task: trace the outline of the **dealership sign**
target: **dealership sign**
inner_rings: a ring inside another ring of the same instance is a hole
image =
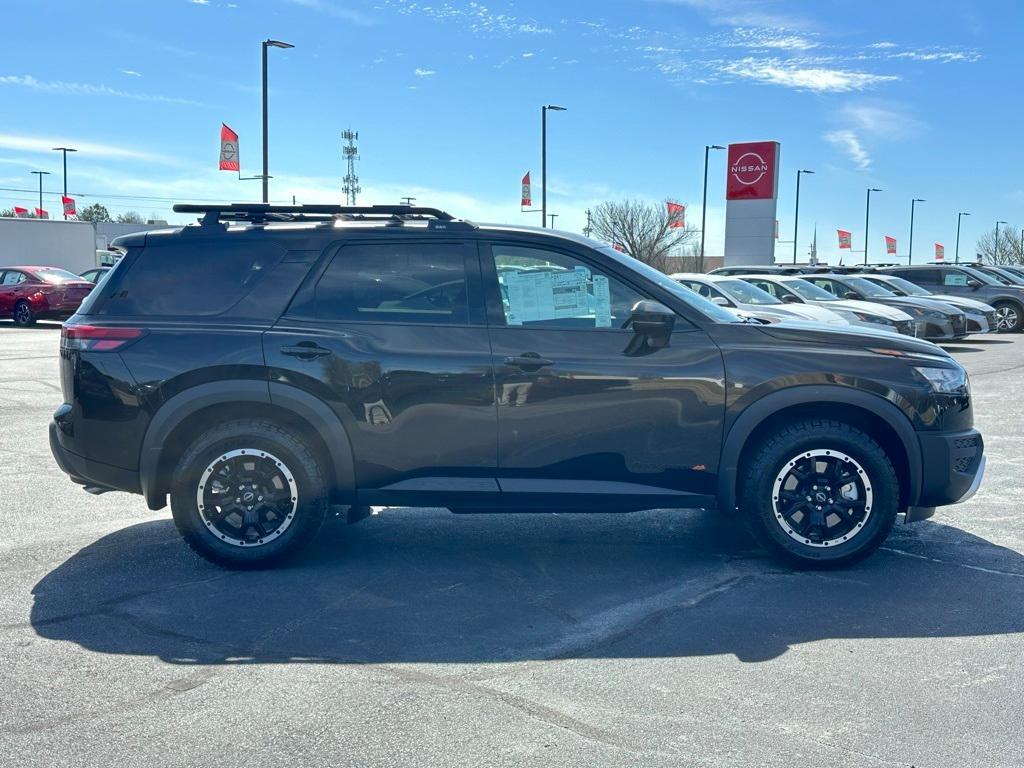
[[[730,145],[728,157],[727,200],[745,200],[770,199],[775,197],[777,172],[778,146],[777,142],[754,142]]]
[[[729,144],[727,155],[725,265],[773,264],[777,233],[777,201],[780,155],[780,144],[772,140]]]

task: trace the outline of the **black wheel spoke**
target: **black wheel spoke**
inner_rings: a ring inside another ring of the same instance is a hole
[[[809,456],[802,455],[785,465],[777,478],[775,507],[788,534],[807,543],[824,546],[848,538],[867,517],[867,478],[855,461],[818,449]],[[847,498],[843,493],[857,498]]]
[[[290,513],[294,510],[296,492],[293,481],[288,480],[290,473],[277,458],[254,451],[244,453],[233,451],[216,459],[206,473],[208,486],[200,490],[200,513],[211,529],[220,539],[236,546],[252,546],[280,534],[291,520]]]

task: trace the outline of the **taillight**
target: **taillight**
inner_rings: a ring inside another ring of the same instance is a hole
[[[61,347],[68,349],[74,349],[90,351],[115,351],[145,334],[145,329],[130,327],[100,327],[89,325],[66,325],[62,327]]]

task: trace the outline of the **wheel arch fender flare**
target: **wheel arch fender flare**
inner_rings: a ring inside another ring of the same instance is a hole
[[[912,506],[919,499],[922,479],[922,462],[920,444],[909,418],[894,405],[880,396],[845,387],[821,385],[808,385],[789,388],[768,394],[749,405],[733,422],[723,442],[718,479],[718,495],[720,508],[730,512],[736,508],[740,458],[750,436],[770,417],[790,407],[812,404],[842,404],[866,410],[885,422],[897,436],[905,452],[909,474],[907,481],[907,503]]]

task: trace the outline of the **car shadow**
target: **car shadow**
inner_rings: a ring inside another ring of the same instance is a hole
[[[986,351],[983,349],[965,346],[956,346],[944,343],[940,345],[944,350],[952,354],[967,353],[980,353]]]
[[[1014,343],[1012,339],[984,338],[979,338],[969,337],[964,339],[960,339],[957,343],[966,344],[991,345],[1010,344]]]
[[[180,664],[305,663],[483,663],[552,658],[679,657],[729,653],[749,663],[772,659],[801,644],[832,638],[932,638],[1003,634],[1024,632],[1024,556],[963,531],[931,521],[897,527],[884,548],[857,566],[837,571],[794,571],[765,556],[714,513],[655,511],[625,515],[524,515],[456,516],[441,510],[400,509],[352,526],[331,523],[301,558],[286,566],[266,571],[228,572],[204,563],[186,550],[169,520],[154,520],[115,531],[82,549],[42,578],[33,589],[32,627],[39,635],[103,653],[149,656]]]

